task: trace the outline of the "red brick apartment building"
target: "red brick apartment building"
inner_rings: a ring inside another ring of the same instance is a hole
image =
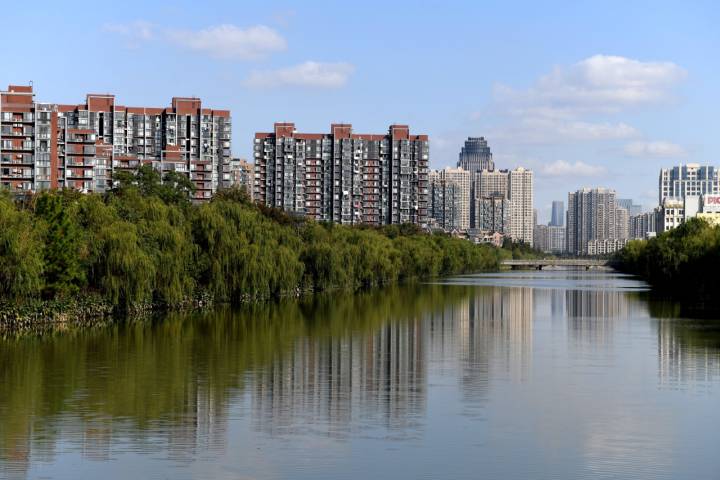
[[[170,108],[129,107],[117,105],[114,95],[88,93],[85,104],[69,105],[36,102],[32,87],[11,85],[7,91],[0,91],[0,185],[20,194],[55,188],[71,188],[86,192],[102,192],[112,187],[112,172],[121,169],[134,169],[147,163],[162,172],[175,171],[187,174],[197,187],[196,200],[208,199],[221,186],[231,163],[231,120],[229,111],[203,108],[199,98],[174,97]]]
[[[255,178],[253,195],[256,201],[321,221],[328,221],[345,224],[362,224],[380,225],[405,223],[426,224],[428,212],[428,177],[429,151],[427,135],[411,135],[407,125],[391,125],[387,134],[354,134],[350,124],[332,124],[329,133],[297,133],[293,123],[275,123],[273,133],[255,133],[254,145]]]

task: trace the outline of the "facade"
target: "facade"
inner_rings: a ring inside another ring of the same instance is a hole
[[[535,225],[533,241],[535,248],[543,252],[557,254],[562,254],[565,250],[565,227],[550,225],[541,225]]]
[[[474,182],[473,189],[476,197],[485,197],[502,196],[508,198],[508,190],[509,170],[483,170],[474,174]]]
[[[429,175],[430,195],[430,215],[441,228],[448,230],[456,229],[465,230],[470,229],[471,183],[471,173],[461,168],[454,169],[447,168],[439,171],[431,171]]]
[[[117,104],[113,94],[88,94],[85,103],[69,105],[35,102],[32,86],[10,86],[6,92],[0,92],[0,184],[20,195],[53,188],[70,188],[85,192],[103,192],[112,187],[112,173],[118,170],[133,170],[142,165],[150,165],[161,172],[176,171],[188,176],[197,188],[195,199],[208,199],[222,185],[221,177],[231,159],[231,120],[229,111],[203,108],[199,98],[174,97],[170,107],[125,107]]]
[[[565,245],[566,239],[566,230],[564,226],[560,226],[548,225],[548,248],[549,252],[556,254],[564,253],[566,249]]]
[[[244,159],[236,158],[232,158],[228,164],[224,165],[223,171],[222,182],[223,188],[231,188],[236,187],[245,190],[249,197],[252,199],[254,179],[254,165],[248,162]]]
[[[608,255],[623,249],[626,245],[629,239],[596,239],[588,242],[587,247],[587,255]]]
[[[616,226],[616,215],[617,209],[615,199],[616,194],[614,190],[602,188],[586,188],[568,194],[568,202],[566,236],[566,247],[568,252],[578,255],[590,254],[588,250],[588,242],[595,240],[612,240],[617,239]]]
[[[549,226],[540,224],[541,225],[535,225],[533,234],[534,248],[543,252],[550,252],[549,241]]]
[[[471,195],[471,226],[474,228],[482,228],[479,224],[476,209],[478,201],[482,198],[492,198],[499,197],[508,198],[508,181],[509,175],[507,170],[483,170],[473,173],[473,181]]]
[[[621,207],[626,209],[628,213],[629,217],[640,215],[642,212],[642,206],[634,203],[632,199],[616,199],[616,203],[618,207]]]
[[[501,195],[495,196],[477,198],[475,207],[476,217],[476,221],[475,228],[482,231],[492,232],[496,232],[504,234],[509,233],[510,221],[510,203],[508,199]]]
[[[551,220],[549,224],[551,226],[561,227],[564,226],[565,211],[564,210],[564,201],[552,201],[552,209]]]
[[[629,228],[629,238],[634,239],[646,239],[655,236],[657,229],[658,210],[644,213],[630,217]]]
[[[494,165],[491,151],[484,137],[469,137],[466,141],[460,152],[457,167],[474,173],[483,170],[494,170]]]
[[[715,195],[720,193],[720,177],[718,173],[718,169],[712,166],[701,166],[698,164],[687,164],[667,169],[661,169],[659,177],[659,193],[658,204],[663,205],[664,198],[683,198],[687,196],[699,196],[707,194]]]
[[[350,124],[332,124],[329,133],[297,133],[293,123],[276,123],[272,133],[256,133],[254,140],[255,174],[254,185],[254,200],[263,204],[317,220],[346,224],[367,224],[376,225],[410,223],[425,225],[428,220],[429,187],[428,182],[429,149],[427,135],[411,135],[407,125],[392,125],[386,134],[355,134]]]
[[[630,218],[627,209],[620,207],[616,208],[616,238],[623,239],[629,238],[629,220]]]
[[[657,223],[658,232],[663,232],[671,230],[685,222],[685,201],[681,198],[665,197],[659,209]]]
[[[510,224],[509,229],[510,237],[515,241],[520,241],[526,243],[531,246],[533,245],[533,229],[534,225],[533,206],[533,172],[522,167],[509,171],[508,184],[508,190],[510,205]]]
[[[429,214],[435,225],[446,230],[466,230],[470,228],[470,172],[460,169],[447,168],[439,171],[431,171],[429,175],[430,199]]]

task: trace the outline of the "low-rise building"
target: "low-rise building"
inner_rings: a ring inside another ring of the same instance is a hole
[[[594,240],[588,241],[587,248],[588,255],[604,255],[611,254],[620,250],[625,247],[628,241],[627,239],[598,239]]]

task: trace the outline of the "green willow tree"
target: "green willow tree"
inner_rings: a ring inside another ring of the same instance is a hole
[[[70,191],[38,194],[27,209],[4,196],[0,200],[0,298],[20,300],[36,297],[41,293],[52,299],[76,295],[96,295],[123,310],[150,305],[176,307],[201,296],[232,303],[335,289],[356,290],[411,280],[474,271],[496,269],[503,253],[491,246],[477,245],[444,235],[427,235],[411,224],[375,228],[366,226],[354,227],[320,223],[252,203],[244,192],[236,189],[219,192],[210,203],[193,204],[194,187],[185,176],[172,173],[163,176],[147,165],[134,173],[117,173],[112,191],[104,195],[81,195]]]

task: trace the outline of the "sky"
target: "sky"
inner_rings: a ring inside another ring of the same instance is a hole
[[[37,1],[3,9],[1,86],[33,82],[38,102],[81,103],[87,93],[114,93],[118,104],[129,106],[166,106],[173,96],[199,96],[206,107],[232,110],[234,155],[251,159],[253,132],[272,130],[274,121],[293,121],[300,132],[327,132],[331,123],[350,122],[357,133],[383,133],[393,123],[409,124],[412,132],[430,135],[431,168],[453,167],[466,136],[486,136],[498,168],[530,167],[535,173],[535,203],[541,223],[549,220],[551,200],[567,200],[567,193],[583,187],[614,187],[619,198],[631,198],[649,210],[657,204],[658,169],[683,163],[720,164],[717,109],[720,104],[720,2],[612,1],[495,1],[334,2],[328,1],[125,1],[121,2]]]

